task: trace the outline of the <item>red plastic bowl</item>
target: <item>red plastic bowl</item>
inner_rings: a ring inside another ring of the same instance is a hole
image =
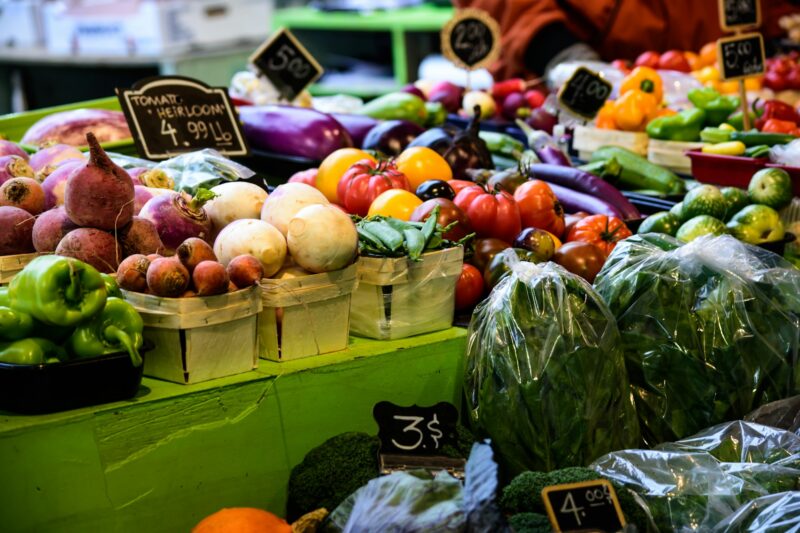
[[[754,158],[708,154],[704,153],[700,150],[690,150],[685,153],[690,158],[692,174],[697,181],[722,186],[733,186],[747,189],[754,173],[764,168],[781,168],[789,173],[793,186],[793,192],[795,196],[800,196],[800,167],[791,167],[770,163],[768,158]]]

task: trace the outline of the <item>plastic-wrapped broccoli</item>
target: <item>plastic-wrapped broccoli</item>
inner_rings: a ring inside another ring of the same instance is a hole
[[[750,501],[713,528],[713,533],[753,533],[760,532],[783,533],[792,533],[800,531],[800,492],[794,491],[774,494],[766,496]]]

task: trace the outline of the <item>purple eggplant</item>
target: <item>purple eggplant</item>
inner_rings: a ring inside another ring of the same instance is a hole
[[[362,145],[362,149],[372,150],[376,150],[388,156],[398,156],[414,139],[425,131],[422,127],[414,123],[403,120],[388,120],[380,123],[371,129],[366,136]]]
[[[540,161],[547,164],[559,165],[567,167],[572,166],[569,158],[557,145],[549,133],[531,128],[526,122],[518,119],[516,122],[525,135],[529,146],[536,154]]]
[[[340,123],[342,124],[349,134],[353,142],[354,146],[358,147],[363,145],[365,137],[370,130],[380,123],[378,120],[365,115],[341,113],[331,113],[330,115]]]
[[[353,146],[353,141],[344,126],[331,116],[308,108],[286,106],[269,105],[265,106],[244,106],[239,109],[239,115],[244,127],[244,132],[248,141],[254,148],[283,155],[299,157],[320,161],[335,150]]]
[[[611,184],[596,176],[576,168],[550,164],[534,164],[529,167],[535,178],[551,183],[554,183],[603,200],[613,206],[622,213],[623,219],[628,220],[641,218],[641,214],[635,206],[629,202],[625,196]]]
[[[564,208],[567,213],[574,213],[580,211],[584,211],[593,214],[600,214],[617,217],[623,219],[625,218],[621,211],[611,204],[605,201],[581,192],[549,182],[547,183]]]
[[[24,144],[39,146],[45,143],[55,143],[73,146],[86,146],[86,134],[91,131],[101,143],[118,141],[132,138],[124,114],[120,111],[116,111],[100,109],[78,109],[51,114],[34,123],[26,132],[20,142]]]

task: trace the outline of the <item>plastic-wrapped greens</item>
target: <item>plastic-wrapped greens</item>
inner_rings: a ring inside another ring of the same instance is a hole
[[[800,436],[800,395],[766,404],[760,407],[745,417],[745,420],[752,422],[789,430]]]
[[[490,436],[501,461],[511,475],[527,470],[545,471],[565,466],[585,465],[606,452],[636,446],[639,442],[639,432],[621,352],[619,335],[613,318],[602,301],[585,281],[552,263],[538,264],[518,261],[514,253],[507,250],[503,253],[510,266],[510,273],[495,287],[488,299],[475,310],[470,327],[465,374],[465,390],[472,420],[476,427]]]
[[[745,533],[754,532],[789,533],[800,531],[800,491],[792,491],[768,495],[751,501],[741,507],[733,514],[729,516],[713,528],[713,533]]]
[[[618,244],[594,284],[617,320],[645,443],[652,445],[681,438],[719,422],[741,418],[760,405],[789,396],[800,389],[800,371],[797,367],[800,320],[800,272],[775,254],[743,243],[729,236],[699,238],[685,245],[668,236],[649,234],[630,238]]]
[[[192,194],[196,193],[199,188],[209,189],[214,186],[229,181],[243,180],[253,177],[256,173],[246,167],[227,158],[217,151],[212,149],[204,149],[198,151],[182,154],[159,163],[154,168],[165,172],[175,183],[175,190],[182,190]]]

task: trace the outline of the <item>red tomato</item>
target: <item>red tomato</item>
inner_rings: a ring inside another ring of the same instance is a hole
[[[546,94],[539,90],[534,89],[530,89],[524,93],[524,97],[531,109],[535,109],[541,106],[544,102],[546,98]]]
[[[461,190],[454,199],[454,203],[466,213],[472,227],[479,237],[494,237],[509,242],[513,240],[521,230],[521,222],[519,209],[513,197],[506,192],[489,193],[479,186],[475,185]]]
[[[522,226],[524,228],[532,227],[544,230],[556,235],[562,235],[565,228],[564,211],[550,187],[544,182],[540,180],[529,180],[518,187],[514,193],[514,198],[519,207]]]
[[[557,250],[553,256],[552,260],[569,271],[584,278],[587,282],[592,283],[604,264],[606,259],[604,252],[598,247],[589,243],[576,241],[567,243]]]
[[[660,56],[657,52],[651,51],[646,51],[638,56],[634,62],[634,66],[646,66],[654,69],[658,68]]]
[[[364,159],[351,166],[343,175],[337,186],[337,196],[347,212],[363,216],[368,214],[371,203],[382,193],[390,189],[401,189],[410,191],[410,186],[406,176],[397,169],[393,162],[380,162]]]
[[[475,266],[466,263],[462,265],[462,270],[457,282],[455,290],[455,309],[458,310],[468,309],[478,303],[483,295],[484,287],[484,282],[482,274]]]
[[[410,217],[410,221],[415,222],[424,222],[436,206],[440,207],[437,223],[443,227],[446,227],[455,222],[455,225],[448,231],[442,235],[444,239],[456,242],[472,232],[466,214],[450,200],[445,198],[433,198],[424,202],[414,210]]]
[[[622,220],[616,217],[609,217],[605,215],[591,215],[577,222],[569,233],[567,240],[571,242],[575,241],[586,242],[596,245],[608,256],[615,247],[617,242],[633,235]]]
[[[447,182],[453,190],[456,195],[463,189],[467,187],[474,186],[477,184],[471,181],[465,180],[454,179]]]
[[[770,71],[765,74],[764,78],[764,82],[765,86],[775,91],[781,91],[786,90],[789,86],[787,76],[776,71]]]
[[[288,182],[293,183],[303,183],[311,186],[316,188],[316,179],[318,171],[318,168],[310,168],[303,171],[295,172],[288,180]]]
[[[472,264],[477,267],[480,272],[484,271],[486,267],[492,260],[496,254],[503,250],[511,247],[511,244],[495,238],[477,238],[474,243],[474,253],[471,260]]]
[[[682,72],[690,72],[691,68],[689,63],[682,51],[676,50],[669,50],[661,55],[658,62],[658,69],[679,71]]]
[[[611,65],[621,71],[622,73],[627,74],[631,71],[630,62],[627,60],[621,59],[617,59],[612,61]]]
[[[590,216],[588,212],[579,211],[579,212],[572,214],[565,215],[565,228],[562,237],[566,237],[569,233],[574,225],[580,220],[589,216]]]

